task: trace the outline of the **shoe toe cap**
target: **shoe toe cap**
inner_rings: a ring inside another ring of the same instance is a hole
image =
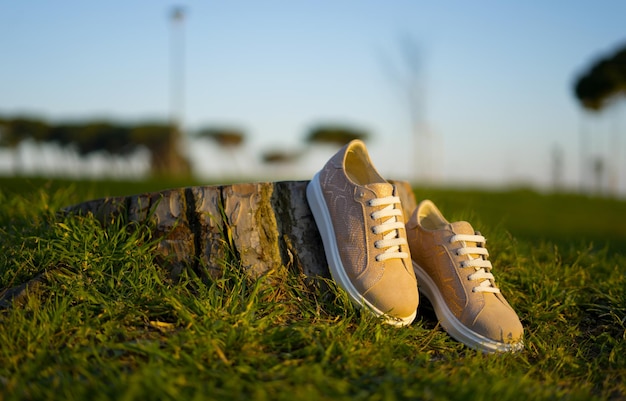
[[[492,303],[485,306],[476,317],[472,325],[472,330],[488,338],[498,342],[509,344],[514,344],[520,342],[523,337],[523,327],[518,317],[512,309],[502,304],[496,303]]]
[[[387,269],[380,280],[363,295],[373,306],[383,313],[392,317],[404,320],[411,319],[404,324],[410,323],[415,315],[419,301],[417,285],[415,278],[408,273],[403,269]]]

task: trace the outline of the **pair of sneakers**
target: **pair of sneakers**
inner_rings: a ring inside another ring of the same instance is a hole
[[[523,346],[523,328],[515,312],[507,302],[494,282],[484,237],[467,222],[449,223],[430,200],[421,201],[405,225],[400,199],[394,186],[383,179],[373,166],[364,143],[358,139],[341,148],[314,177],[307,187],[307,198],[322,239],[331,274],[338,286],[344,290],[355,304],[363,306],[392,325],[402,326],[410,324],[416,316],[419,298],[418,287],[431,303],[442,326],[452,337],[472,348],[487,352],[520,350]]]

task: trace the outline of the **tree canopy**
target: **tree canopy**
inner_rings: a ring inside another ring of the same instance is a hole
[[[245,137],[245,133],[241,129],[229,127],[207,127],[200,130],[196,133],[196,137],[209,139],[215,141],[219,146],[228,147],[237,147],[243,144]]]
[[[603,57],[595,61],[589,69],[579,76],[575,83],[574,89],[575,95],[583,107],[595,111],[601,110],[605,104],[616,96],[626,95],[626,44],[610,55]]]
[[[13,118],[0,118],[0,146],[16,148],[22,141],[30,140],[40,143],[53,143],[63,147],[73,148],[82,156],[103,152],[116,156],[124,156],[134,152],[143,146],[149,150],[151,154],[153,173],[164,175],[182,173],[189,169],[188,163],[183,156],[179,154],[176,140],[179,134],[169,123],[151,122],[133,125],[113,123],[106,121],[89,121],[81,122],[49,123],[39,118],[21,116]]]
[[[311,129],[307,137],[307,142],[312,143],[324,143],[337,144],[342,146],[355,139],[365,140],[368,136],[368,132],[356,128],[340,125],[320,125]]]

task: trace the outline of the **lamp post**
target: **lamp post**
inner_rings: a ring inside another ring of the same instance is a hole
[[[170,48],[170,118],[172,126],[176,129],[182,131],[184,103],[184,56],[185,52],[184,45],[184,34],[183,25],[185,17],[185,13],[183,7],[174,7],[170,14],[171,27]]]
[[[187,161],[182,155],[180,151],[183,147],[184,135],[184,108],[185,76],[184,72],[185,62],[184,29],[185,11],[182,7],[178,6],[171,9],[169,17],[171,25],[170,46],[170,133],[166,145],[165,153],[167,158],[165,162],[168,175],[183,175],[188,174],[189,167]]]

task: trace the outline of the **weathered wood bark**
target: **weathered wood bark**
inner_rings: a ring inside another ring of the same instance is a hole
[[[320,236],[307,201],[305,192],[308,181],[284,181],[181,188],[131,196],[106,198],[89,201],[64,208],[62,212],[84,214],[91,213],[105,225],[122,216],[126,221],[149,224],[154,238],[161,238],[157,247],[158,257],[162,265],[175,277],[185,268],[192,268],[202,276],[217,276],[229,261],[238,260],[242,267],[254,277],[272,269],[284,266],[310,277],[319,276],[330,277]],[[417,206],[410,184],[403,181],[390,181],[397,186],[406,219]]]
[[[64,212],[79,213],[91,213],[104,223],[124,213],[128,221],[153,223],[154,235],[162,238],[157,249],[163,262],[175,277],[186,265],[203,274],[216,275],[230,256],[237,258],[243,267],[253,275],[259,275],[271,269],[286,266],[309,276],[329,276],[321,240],[306,199],[305,191],[308,181],[285,181],[280,182],[247,183],[217,186],[205,186],[174,189],[153,193],[122,197],[98,199],[65,208]],[[403,205],[405,217],[409,216],[417,204],[410,185],[403,181],[392,181],[396,186]]]

